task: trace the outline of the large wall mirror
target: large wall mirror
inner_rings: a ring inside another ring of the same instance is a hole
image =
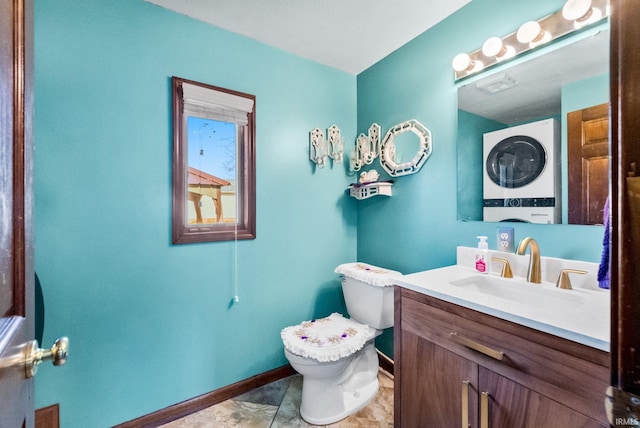
[[[560,40],[513,63],[459,84],[458,89],[458,128],[457,132],[458,166],[458,219],[465,221],[523,221],[535,223],[602,224],[602,211],[608,192],[609,33],[607,23],[568,38]],[[540,179],[524,180],[532,173],[540,174]],[[540,151],[533,140],[539,141],[545,151]],[[495,182],[491,182],[490,169],[494,169]],[[505,191],[492,192],[492,186]]]

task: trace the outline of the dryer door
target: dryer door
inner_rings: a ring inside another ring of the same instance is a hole
[[[495,145],[487,156],[485,166],[487,174],[491,181],[503,188],[519,188],[528,184],[536,180],[544,170],[547,158],[545,150],[541,143],[535,139],[527,136],[519,135],[509,137],[502,140]]]

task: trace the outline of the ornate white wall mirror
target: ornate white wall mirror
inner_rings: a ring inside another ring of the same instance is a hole
[[[431,133],[426,127],[414,119],[398,124],[389,129],[384,138],[380,150],[380,163],[383,168],[390,176],[395,177],[413,174],[419,171],[431,154],[432,150],[432,146]]]

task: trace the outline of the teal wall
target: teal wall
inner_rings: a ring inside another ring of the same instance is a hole
[[[489,36],[507,34],[525,20],[541,17],[562,7],[562,0],[542,0],[534,3],[476,0],[357,77],[308,61],[138,0],[35,1],[35,125],[36,269],[42,282],[46,308],[45,345],[64,334],[71,338],[70,358],[64,367],[40,369],[36,382],[36,407],[60,403],[62,427],[112,426],[285,364],[279,333],[282,327],[344,308],[338,278],[332,271],[336,264],[357,259],[408,273],[454,263],[456,245],[474,246],[478,234],[495,235],[496,223],[457,222],[456,183],[456,90],[450,64],[455,53],[474,50]],[[175,75],[257,95],[257,240],[171,246],[171,140],[170,77]],[[315,127],[340,126],[349,151],[357,134],[377,121],[385,129],[413,117],[432,130],[434,152],[419,174],[395,179],[392,196],[356,201],[345,197],[344,189],[354,180],[341,164],[317,171],[308,159],[308,132]],[[516,240],[530,234],[539,241],[543,255],[598,261],[600,253],[601,227],[517,224]],[[384,352],[393,355],[390,329],[377,342]],[[231,304],[236,283],[239,291],[240,304]]]
[[[346,175],[344,164],[316,170],[308,158],[309,130],[337,124],[347,142],[356,140],[356,77],[258,43],[139,0],[35,0],[35,186],[36,270],[42,283],[46,307],[45,346],[62,334],[71,337],[68,363],[58,368],[42,367],[36,380],[36,408],[60,402],[62,428],[108,427],[135,418],[286,364],[279,333],[283,327],[344,309],[339,279],[332,269],[340,263],[356,260],[356,202],[344,195],[351,178]],[[173,75],[250,93],[257,96],[257,240],[171,246],[171,132],[170,79]],[[240,303],[230,305],[237,280]]]
[[[457,210],[458,219],[466,221],[481,221],[483,217],[483,134],[507,127],[504,123],[497,122],[462,110],[458,110],[458,125],[456,138],[457,146]]]
[[[488,235],[490,248],[495,248],[496,223],[457,221],[456,174],[457,87],[454,81],[451,60],[458,52],[470,52],[480,47],[483,41],[492,36],[509,34],[525,21],[542,17],[562,8],[564,0],[543,0],[535,2],[506,2],[502,0],[474,0],[443,21],[359,75],[357,80],[358,112],[358,132],[363,132],[374,122],[380,123],[384,132],[397,123],[410,119],[417,119],[432,131],[433,153],[420,172],[414,175],[396,178],[392,198],[366,200],[358,204],[358,258],[363,261],[410,273],[455,263],[455,249],[457,245],[476,246],[476,235]],[[514,223],[516,240],[531,235],[538,241],[543,255],[591,261],[599,261],[603,228],[594,226],[541,225]],[[387,331],[377,342],[378,347],[389,356],[393,354],[392,331]]]

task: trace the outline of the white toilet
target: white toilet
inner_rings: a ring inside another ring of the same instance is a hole
[[[338,266],[334,271],[342,275],[342,289],[350,320],[337,313],[324,318],[304,322],[298,325],[284,328],[281,333],[285,349],[285,355],[293,368],[303,376],[303,382],[300,412],[302,418],[310,424],[324,425],[336,422],[356,412],[371,402],[378,390],[378,357],[373,340],[386,328],[392,327],[394,319],[393,300],[393,278],[402,275],[397,272],[362,263],[349,263]]]

